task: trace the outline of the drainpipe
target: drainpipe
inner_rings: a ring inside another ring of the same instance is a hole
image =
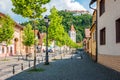
[[[93,9],[92,10],[96,11],[96,49],[95,62],[99,61],[98,60],[98,28],[97,30],[98,26],[98,22],[97,13],[97,9],[92,8],[91,5],[92,4],[89,4],[89,8]]]

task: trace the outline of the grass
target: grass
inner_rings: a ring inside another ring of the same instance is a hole
[[[33,69],[28,70],[28,72],[42,72],[46,70],[42,68],[35,68],[37,69],[31,68]]]
[[[9,59],[3,59],[1,60],[0,61],[9,61]]]
[[[53,59],[51,60],[60,60],[55,58]]]

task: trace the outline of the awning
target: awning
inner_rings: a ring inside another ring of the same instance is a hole
[[[90,5],[97,1],[98,0],[91,0],[89,5]]]

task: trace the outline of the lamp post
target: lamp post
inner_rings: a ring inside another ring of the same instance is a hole
[[[45,61],[45,65],[49,65],[49,61],[48,50],[48,28],[50,20],[49,19],[47,15],[44,17],[44,19],[46,26],[46,54]]]

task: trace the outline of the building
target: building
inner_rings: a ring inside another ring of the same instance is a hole
[[[91,0],[90,5],[91,6],[95,1],[97,4],[97,31],[97,43],[98,47],[97,45],[98,51],[97,50],[98,54],[97,52],[98,59],[98,62],[106,66],[116,70],[119,71],[120,71],[120,9],[119,11],[120,3],[119,5],[120,1],[120,0]]]
[[[91,36],[90,40],[91,46],[90,44],[91,49],[91,53],[90,54],[93,60],[96,61],[96,11],[94,11],[93,14],[92,21],[92,25],[90,29],[90,36]]]
[[[11,43],[8,47],[5,42],[0,43],[0,57],[10,56],[17,55],[25,55],[30,53],[34,53],[34,45],[29,48],[25,46],[22,42],[23,42],[23,25],[22,27],[19,23],[18,25],[15,21],[15,24],[13,38],[11,41]],[[40,51],[41,45],[42,47],[43,39],[45,35],[44,33],[41,33],[37,30],[33,30],[34,33],[35,31],[35,35],[38,40],[38,44],[37,42],[38,46],[37,44],[36,49],[38,51]],[[6,17],[6,15],[2,13],[0,13],[0,16],[5,17]],[[2,27],[1,25],[0,27]]]
[[[23,49],[22,48],[23,44],[22,43],[22,34],[23,26],[20,25],[15,22],[14,32],[13,37],[13,38],[10,45],[8,47],[5,43],[5,42],[0,43],[0,57],[7,56],[9,56],[21,54],[22,49],[23,51],[25,50]],[[6,15],[2,13],[0,13],[0,16],[5,17],[6,17]],[[1,25],[1,27],[2,27],[2,26]]]
[[[35,30],[35,35],[38,40],[36,51],[37,49],[37,52],[41,52],[42,48],[43,50],[44,45],[43,44],[43,40],[46,35],[46,33],[41,33],[37,30]]]
[[[73,25],[72,23],[71,28],[69,32],[69,35],[71,39],[75,42],[76,42],[76,31]]]
[[[85,14],[89,14],[89,11],[83,10],[64,10],[67,12],[72,12],[74,16]]]
[[[90,40],[90,30],[91,29],[87,28],[85,30],[85,37],[83,41],[84,46],[84,50],[87,52],[91,53],[91,50],[90,47],[91,49],[90,44],[91,44],[89,38]]]

